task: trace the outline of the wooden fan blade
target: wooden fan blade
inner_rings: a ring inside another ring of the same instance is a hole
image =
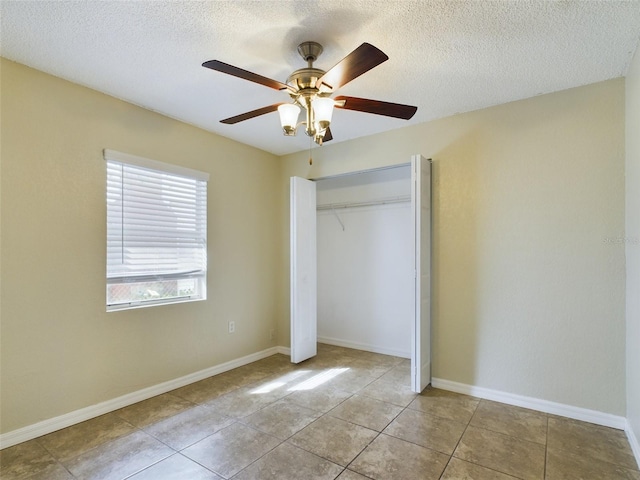
[[[323,84],[335,90],[387,60],[388,56],[371,44],[364,43],[357,48],[324,74],[315,84],[318,89]]]
[[[233,124],[263,115],[277,110],[277,108],[283,103],[278,103],[248,112],[232,117],[222,120],[221,119],[221,123],[228,124]]]
[[[323,137],[323,143],[327,142],[332,140],[333,138],[330,128],[328,126]]]
[[[339,108],[392,117],[408,120],[416,113],[417,107],[413,106],[387,102],[347,96],[339,96],[335,98],[336,101],[345,100],[344,105],[335,104]]]
[[[210,60],[202,64],[202,66],[217,71],[241,78],[250,81],[278,90],[285,90],[290,88],[289,86],[283,83],[260,75],[222,62],[217,60]]]

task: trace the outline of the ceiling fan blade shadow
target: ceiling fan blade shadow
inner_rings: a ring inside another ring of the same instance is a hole
[[[380,115],[409,120],[417,112],[417,107],[408,105],[380,101],[355,97],[345,96],[339,96],[333,99],[337,101],[344,100],[344,105],[336,104],[336,107],[344,109]]]
[[[217,60],[210,60],[202,64],[203,67],[224,73],[256,83],[263,85],[276,90],[287,90],[291,88],[286,84],[260,75],[222,62]]]
[[[368,43],[362,44],[329,70],[316,82],[317,89],[323,84],[335,90],[387,60],[389,57],[376,47]]]
[[[276,111],[277,109],[283,103],[278,103],[268,106],[264,107],[225,119],[221,120],[221,123],[228,124],[233,124],[237,123],[253,118],[269,113]]]

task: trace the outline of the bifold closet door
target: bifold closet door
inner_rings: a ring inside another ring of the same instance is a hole
[[[290,267],[291,321],[290,325],[291,333],[291,361],[296,364],[317,355],[317,260],[316,237],[316,186],[314,182],[298,177],[291,177],[290,182]]]
[[[413,155],[412,160],[412,208],[414,220],[415,274],[415,318],[412,336],[411,381],[411,387],[414,392],[419,393],[431,382],[431,240],[431,162],[419,155]]]

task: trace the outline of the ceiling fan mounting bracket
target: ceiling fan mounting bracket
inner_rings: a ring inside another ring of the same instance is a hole
[[[297,49],[299,54],[305,61],[309,62],[309,66],[311,67],[311,63],[317,60],[317,59],[323,51],[322,45],[316,42],[311,41],[307,41],[298,45]]]

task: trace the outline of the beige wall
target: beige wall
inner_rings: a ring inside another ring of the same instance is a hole
[[[624,234],[624,79],[618,79],[469,113],[314,150],[314,166],[308,167],[308,151],[284,157],[280,189],[283,217],[288,219],[288,176],[295,175],[311,178],[409,161],[411,154],[419,153],[434,160],[434,218],[433,377],[620,415],[625,415],[625,247],[614,240]],[[288,278],[285,270],[279,342],[288,346]],[[283,252],[288,251],[288,226],[284,225]]]
[[[1,432],[6,432],[151,386],[273,346],[269,331],[276,326],[277,291],[274,280],[281,268],[278,184],[278,158],[266,153],[3,59],[1,65],[1,328]],[[208,191],[208,301],[110,313],[105,313],[105,164],[101,153],[105,147],[211,173]],[[227,334],[227,321],[236,321],[236,334]]]
[[[627,354],[627,417],[636,439],[640,442],[640,134],[640,49],[636,54],[626,81],[626,238],[626,276]],[[640,457],[640,451],[635,453]]]

